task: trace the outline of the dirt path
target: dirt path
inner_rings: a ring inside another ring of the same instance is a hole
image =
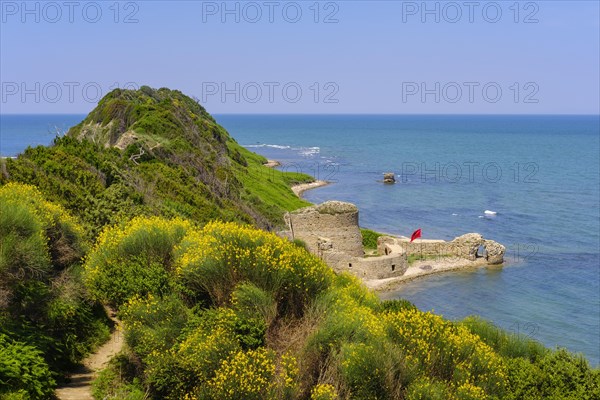
[[[82,361],[82,368],[70,375],[70,382],[56,390],[56,395],[59,400],[93,400],[91,386],[93,380],[98,372],[105,367],[107,362],[123,348],[123,335],[120,323],[115,317],[113,311],[107,310],[108,314],[115,324],[115,330],[111,335],[110,339],[95,352]]]

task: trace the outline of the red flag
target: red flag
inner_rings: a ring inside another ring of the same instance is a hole
[[[412,242],[416,239],[421,237],[421,228],[418,229],[412,233],[410,242]]]

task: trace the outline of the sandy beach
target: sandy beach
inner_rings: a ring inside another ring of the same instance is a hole
[[[262,164],[265,166],[269,168],[274,168],[281,165],[281,163],[280,162],[276,160],[272,160],[268,159],[266,163]]]
[[[313,181],[315,182],[306,183],[295,185],[291,187],[292,191],[299,197],[302,197],[302,195],[305,191],[328,185],[330,182],[319,180]],[[280,161],[268,159],[263,165],[269,168],[274,168],[281,165]]]
[[[299,197],[302,197],[302,195],[305,191],[309,190],[328,185],[329,183],[325,181],[318,180],[313,182],[295,185],[291,187],[292,191]]]

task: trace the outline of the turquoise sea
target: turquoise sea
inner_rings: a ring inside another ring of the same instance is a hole
[[[508,330],[529,336],[551,347],[560,346],[584,354],[596,367],[600,363],[600,118],[596,116],[407,116],[357,115],[352,116],[300,115],[216,115],[217,119],[239,143],[269,158],[282,161],[281,170],[305,172],[333,184],[305,193],[305,198],[314,203],[334,199],[353,202],[359,206],[361,225],[378,231],[407,235],[421,227],[424,238],[451,239],[466,232],[478,232],[505,245],[507,249],[506,265],[436,275],[408,283],[382,297],[408,299],[424,310],[432,310],[451,319],[477,314]],[[14,156],[29,145],[50,143],[57,129],[64,130],[80,121],[81,115],[1,116],[0,152],[1,156]],[[383,172],[394,172],[397,176],[397,185],[382,185]],[[485,210],[497,211],[497,215],[490,217],[484,214]]]

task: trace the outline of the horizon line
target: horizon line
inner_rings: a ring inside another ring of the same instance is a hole
[[[591,116],[600,117],[600,113],[596,114],[588,113],[534,113],[530,114],[522,113],[498,113],[494,114],[484,113],[266,113],[262,112],[254,113],[232,113],[228,112],[222,113],[217,112],[208,114],[213,115],[219,115],[268,116]],[[89,115],[90,112],[86,113],[0,113],[0,117],[3,116],[47,115],[49,116],[53,115],[57,116],[62,115]]]

